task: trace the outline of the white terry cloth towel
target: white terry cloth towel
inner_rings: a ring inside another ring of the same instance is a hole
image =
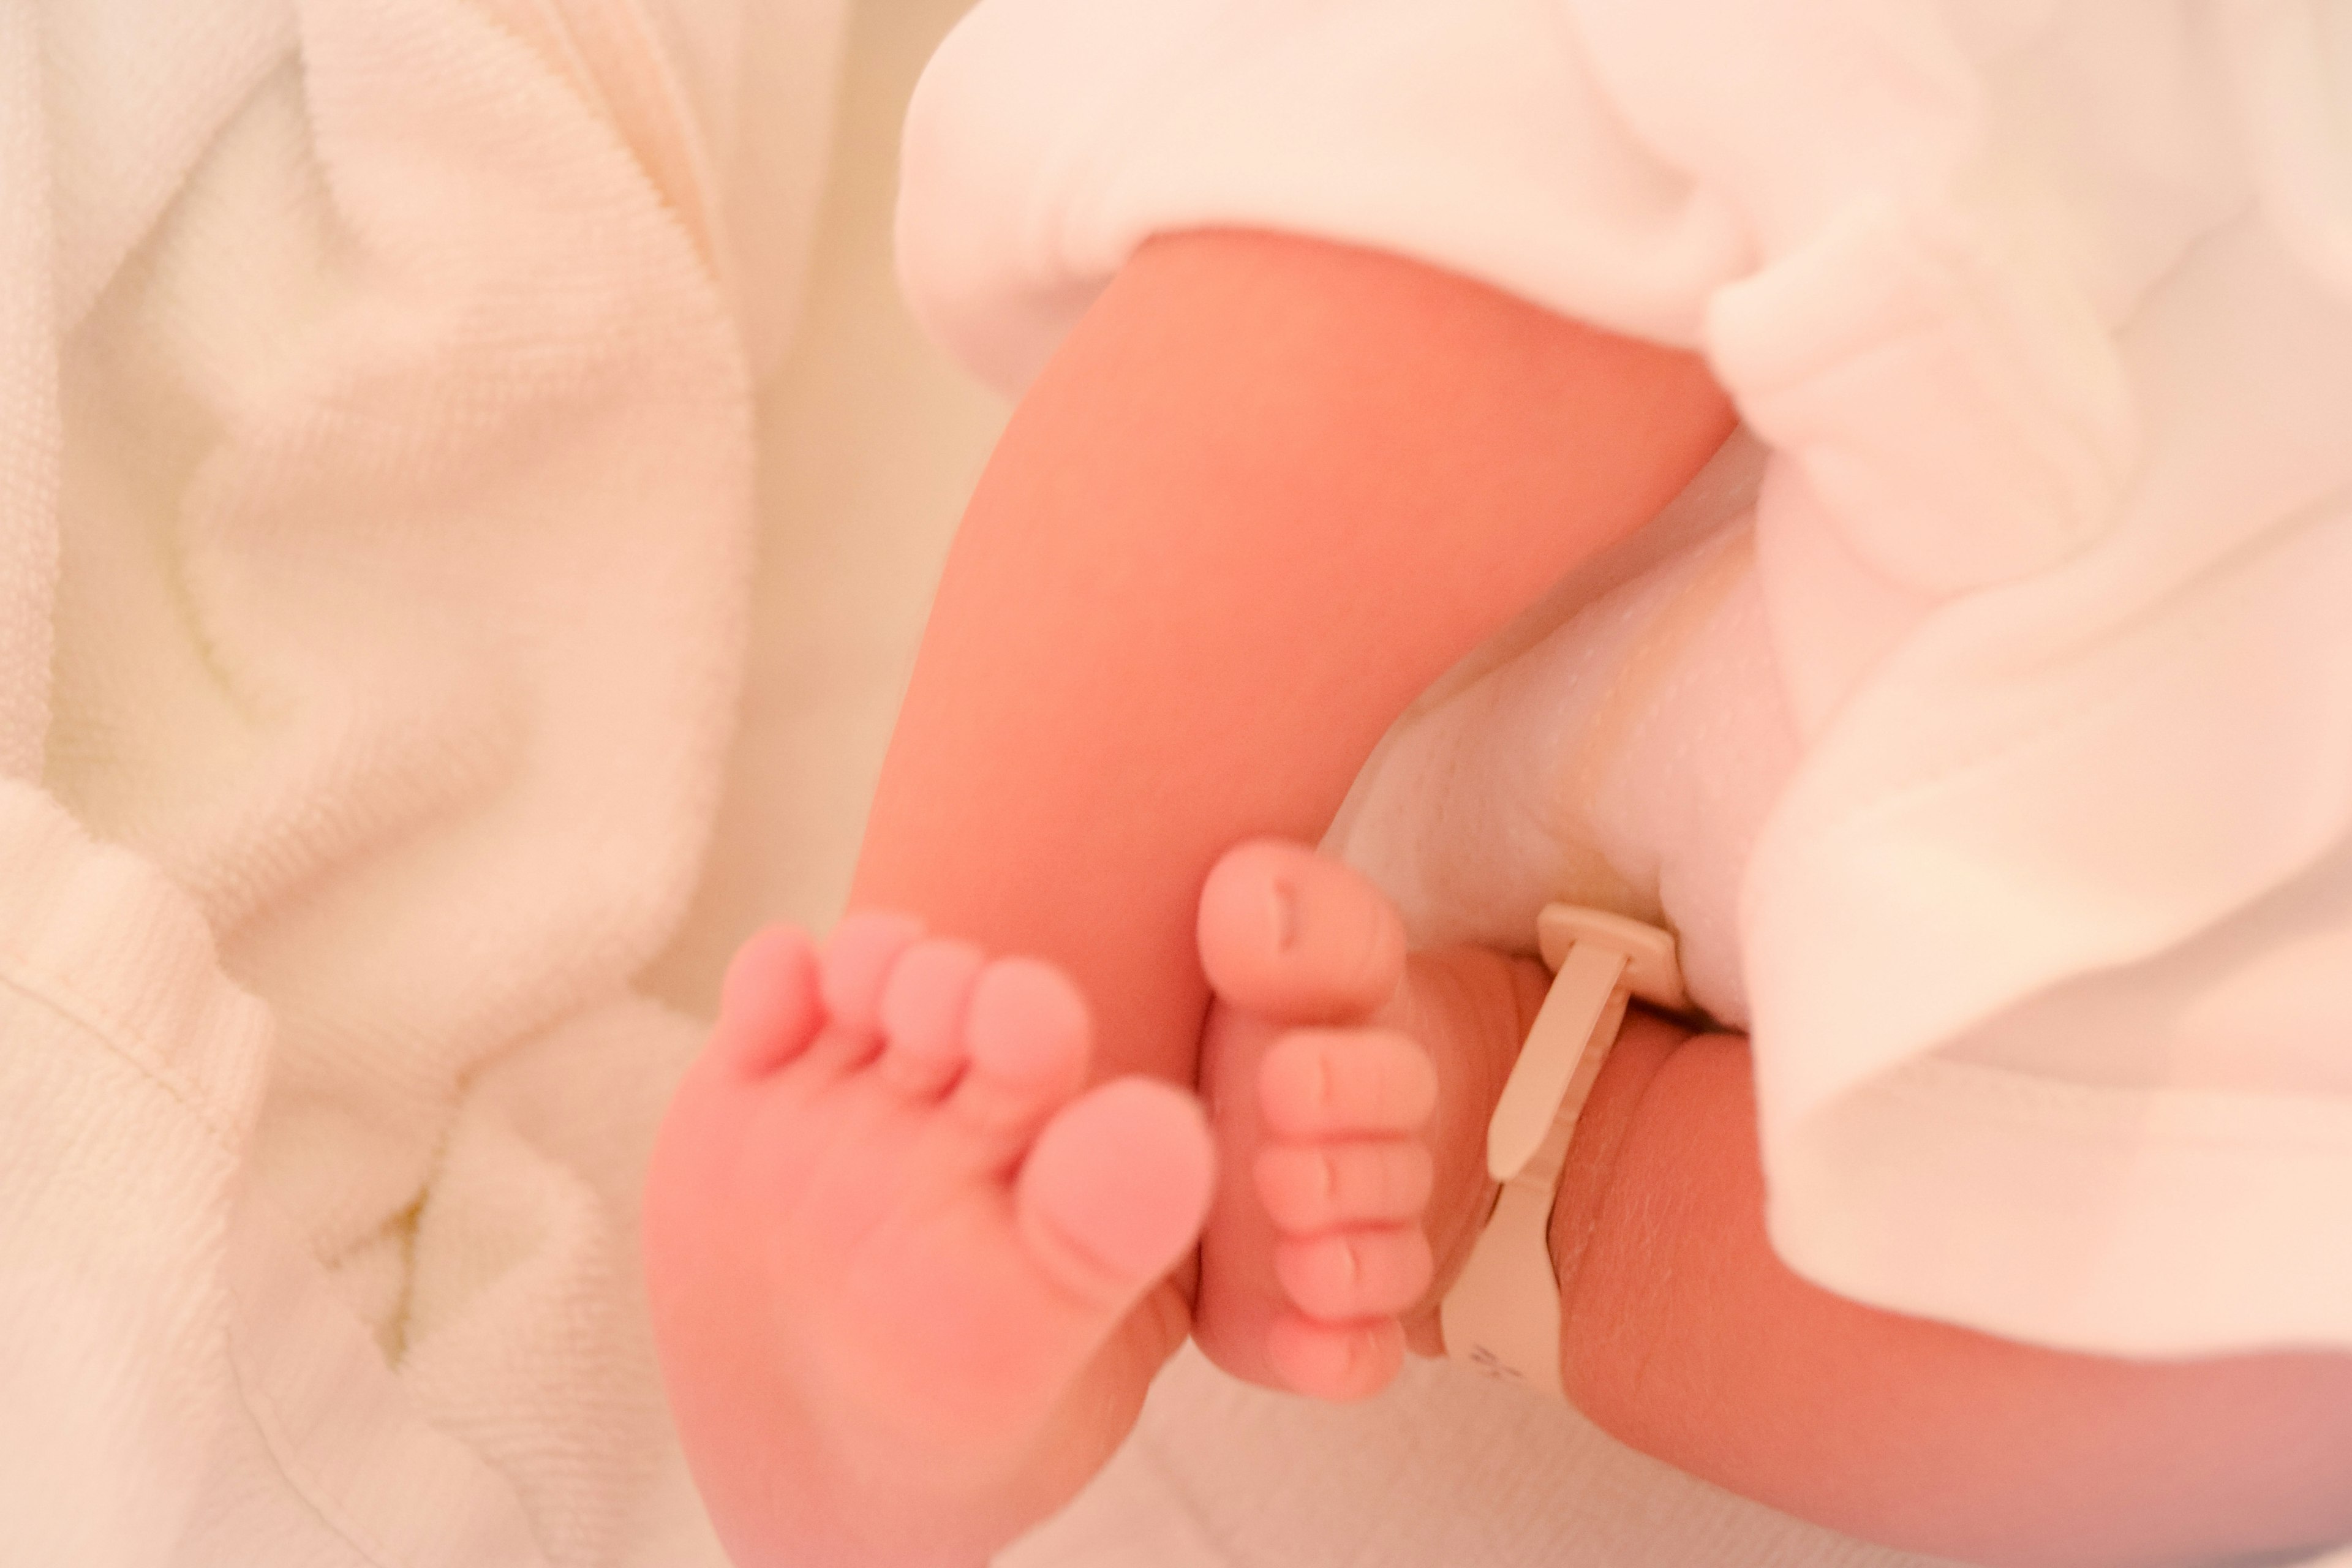
[[[721,37],[720,0],[649,12],[627,0],[11,0],[0,25],[0,1561],[99,1564],[614,1564],[715,1561],[667,1431],[638,1297],[634,1194],[652,1127],[698,1029],[630,989],[681,909],[702,851],[731,718],[749,577],[751,367],[790,328],[738,315],[750,257],[784,254],[814,207],[822,142],[729,162],[721,95],[677,84],[678,39]],[[814,93],[830,72],[838,7],[805,0],[765,9],[761,47],[803,59],[784,79]],[[772,228],[739,251],[726,216],[765,179]]]

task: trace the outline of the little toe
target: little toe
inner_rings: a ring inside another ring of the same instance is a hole
[[[817,1034],[823,1018],[814,952],[806,935],[796,928],[776,927],[760,932],[745,942],[730,962],[722,985],[719,1015],[709,1048],[735,1070],[749,1078],[772,1072],[800,1055]]]
[[[1256,840],[1230,850],[1209,874],[1200,902],[1196,932],[1208,980],[1223,1001],[1248,1011],[1295,1023],[1341,1023],[1367,1018],[1392,997],[1402,977],[1406,945],[1402,922],[1387,899],[1350,868],[1297,845],[1277,840]]]
[[[961,1072],[965,1058],[964,1024],[968,1003],[986,961],[981,949],[971,943],[946,938],[919,940],[900,953],[885,984],[877,1012],[885,1043],[877,1070],[897,1089],[913,1098],[930,1098],[945,1090]]]
[[[1211,1137],[1197,1100],[1167,1084],[1129,1077],[1102,1086],[1069,1104],[1045,1127],[1024,1160],[1016,1185],[1017,1212],[1024,1241],[1034,1261],[1071,1299],[1102,1311],[1123,1310],[1192,1251],[1205,1218],[1213,1184],[1214,1155]]]
[[[1438,1088],[1435,1071],[1424,1049],[1408,1037],[1390,1029],[1304,1029],[1290,1031],[1266,1052],[1258,1074],[1259,1107],[1265,1125],[1276,1140],[1301,1143],[1369,1136],[1409,1134],[1424,1126],[1435,1109]]]
[[[1293,1236],[1308,1236],[1348,1227],[1417,1221],[1426,1208],[1433,1186],[1434,1164],[1431,1151],[1418,1140],[1387,1139],[1318,1144],[1271,1144],[1257,1153],[1254,1173],[1257,1193],[1276,1229]]]
[[[1041,1126],[1084,1086],[1091,1046],[1091,1023],[1085,1002],[1074,984],[1055,966],[1035,959],[1011,957],[989,963],[974,984],[965,1013],[964,1039],[967,1059],[963,1074],[948,1102],[960,1125],[980,1136],[1000,1157],[1017,1157]]]
[[[1379,1393],[1393,1380],[1402,1364],[1404,1343],[1402,1329],[1393,1319],[1384,1318],[1349,1324],[1321,1323],[1293,1311],[1277,1317],[1266,1331],[1266,1350],[1270,1364],[1284,1385],[1299,1394],[1331,1401],[1364,1399]]]
[[[1433,1267],[1429,1243],[1418,1226],[1397,1226],[1339,1232],[1302,1238],[1286,1238],[1276,1247],[1276,1272],[1295,1308],[1310,1319],[1333,1324],[1400,1314],[1419,1301],[1430,1286]]]

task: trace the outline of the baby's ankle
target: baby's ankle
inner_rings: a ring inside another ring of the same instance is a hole
[[[1487,1123],[1549,988],[1549,975],[1536,960],[1485,948],[1460,946],[1412,955],[1399,1002],[1399,1025],[1429,1050],[1440,1082],[1439,1110],[1424,1135],[1435,1164],[1435,1180],[1426,1224],[1436,1265],[1432,1292],[1404,1321],[1408,1347],[1433,1359],[1445,1353],[1438,1320],[1438,1304],[1465,1262],[1495,1200],[1496,1185],[1486,1173]]]
[[[1576,1348],[1580,1343],[1577,1295],[1586,1253],[1608,1200],[1621,1151],[1654,1079],[1675,1052],[1695,1036],[1689,1027],[1638,1005],[1630,1009],[1583,1110],[1568,1150],[1547,1236],[1560,1294],[1562,1378],[1570,1402],[1580,1405]]]

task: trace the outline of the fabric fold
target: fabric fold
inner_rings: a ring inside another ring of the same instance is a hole
[[[684,100],[661,42],[670,24],[632,0],[227,0],[208,7],[110,0],[0,16],[0,1314],[23,1353],[0,1370],[0,1555],[12,1561],[588,1565],[715,1561],[661,1407],[637,1275],[635,1187],[656,1119],[698,1029],[628,994],[685,905],[705,849],[732,720],[751,547],[751,374],[703,149],[728,128]],[[828,0],[770,39],[829,62],[839,17]],[[824,146],[812,136],[794,191],[808,199]]]

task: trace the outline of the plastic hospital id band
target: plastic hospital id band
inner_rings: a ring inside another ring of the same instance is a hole
[[[1440,1305],[1441,1330],[1448,1356],[1469,1362],[1492,1375],[1559,1398],[1564,1393],[1560,1373],[1559,1285],[1550,1258],[1548,1231],[1565,1157],[1579,1120],[1633,995],[1677,1012],[1687,1007],[1670,933],[1606,911],[1555,904],[1544,909],[1538,921],[1539,948],[1556,976],[1488,1123],[1488,1172],[1502,1186],[1464,1271]]]

